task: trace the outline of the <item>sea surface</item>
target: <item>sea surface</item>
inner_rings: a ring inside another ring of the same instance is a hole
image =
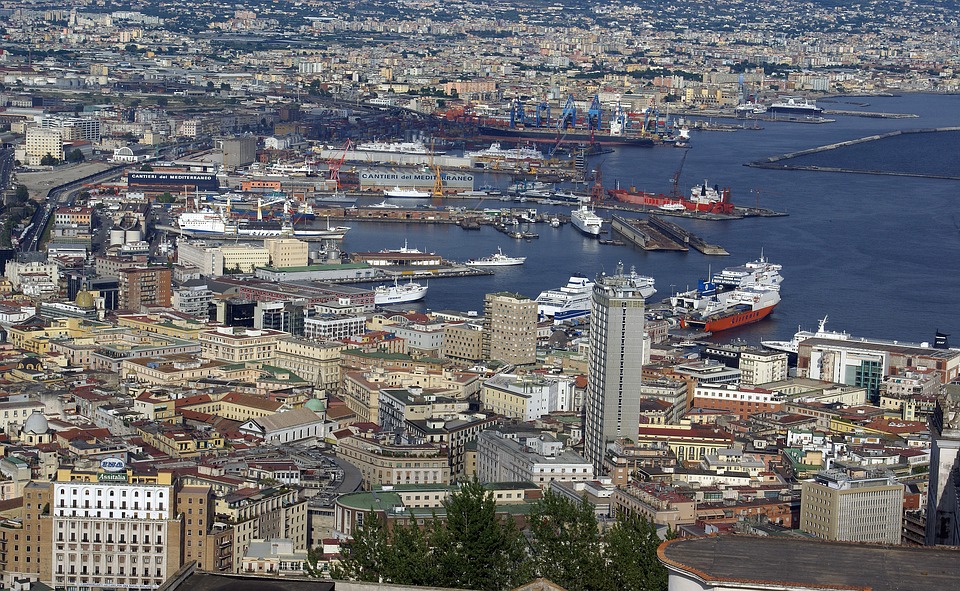
[[[679,184],[683,192],[704,181],[732,189],[733,202],[787,212],[788,217],[748,219],[722,222],[680,219],[674,221],[731,252],[729,257],[709,257],[692,250],[686,253],[646,252],[631,246],[602,245],[568,225],[554,229],[543,223],[531,227],[541,238],[520,242],[486,227],[477,233],[453,226],[356,223],[343,242],[345,251],[370,251],[409,245],[459,261],[491,254],[501,247],[506,254],[527,256],[525,265],[496,269],[494,276],[432,280],[426,300],[409,307],[421,310],[482,310],[484,293],[509,290],[535,298],[542,290],[563,286],[571,274],[614,273],[618,264],[656,278],[655,300],[692,287],[710,273],[763,256],[783,266],[782,301],[768,320],[713,336],[715,341],[787,339],[799,328],[815,329],[818,319],[829,315],[828,328],[861,336],[931,343],[936,330],[955,334],[954,342],[960,342],[960,181],[924,178],[826,172],[756,169],[743,164],[771,156],[896,130],[960,125],[960,95],[906,95],[897,97],[841,98],[820,102],[822,108],[917,114],[919,118],[887,119],[831,115],[832,123],[759,122],[762,129],[745,128],[734,132],[693,132],[690,150],[665,147],[623,148],[591,159],[590,166],[601,171],[606,188],[633,186],[647,191],[670,192],[672,179],[686,151]],[[843,165],[861,169],[911,168],[932,174],[957,175],[958,135],[950,133],[910,135],[923,141],[874,142],[843,153]],[[474,207],[522,206],[492,199],[484,201],[451,201],[452,205]],[[569,208],[524,204],[544,212],[568,212]],[[382,201],[379,197],[361,199],[360,205]],[[829,152],[819,164],[831,165]]]

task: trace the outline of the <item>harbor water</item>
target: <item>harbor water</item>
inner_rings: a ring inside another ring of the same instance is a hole
[[[935,330],[960,335],[960,180],[750,168],[744,164],[767,157],[896,130],[960,125],[960,95],[906,95],[899,97],[840,98],[818,103],[825,108],[918,114],[918,118],[886,119],[835,115],[835,122],[816,124],[765,121],[734,132],[695,132],[680,175],[680,190],[685,193],[702,181],[731,188],[734,203],[787,212],[787,217],[716,221],[678,219],[677,223],[730,252],[730,257],[709,257],[696,252],[647,252],[632,246],[603,245],[579,234],[573,226],[530,225],[538,239],[514,240],[488,227],[469,232],[452,225],[355,223],[344,241],[345,251],[371,251],[408,245],[461,261],[491,254],[500,247],[506,255],[528,257],[523,266],[498,268],[492,276],[434,280],[424,301],[407,306],[421,310],[481,310],[485,292],[507,291],[535,297],[540,291],[564,285],[571,274],[614,273],[618,263],[656,279],[656,300],[692,287],[711,272],[763,256],[783,266],[782,301],[768,320],[715,335],[716,341],[790,338],[799,325],[813,330],[818,319],[829,314],[828,328],[858,335],[917,342],[932,341]],[[655,148],[620,148],[592,159],[589,167],[601,170],[606,188],[623,187],[667,193],[685,150],[659,146]],[[902,138],[878,159],[878,144],[863,147],[859,163],[856,145],[843,155],[847,162],[872,170],[884,170],[884,159],[902,166],[903,159],[916,159],[918,170],[952,176],[960,174],[945,153],[960,154],[956,134],[910,134],[919,140],[905,147]],[[542,213],[569,212],[569,207],[487,201],[450,202],[467,207],[535,207]],[[930,170],[929,162],[936,162],[948,170]],[[360,206],[382,200],[362,197]]]

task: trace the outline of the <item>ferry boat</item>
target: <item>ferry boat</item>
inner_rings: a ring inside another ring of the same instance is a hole
[[[327,228],[313,229],[295,228],[290,222],[268,221],[259,221],[242,218],[234,222],[228,222],[223,212],[219,212],[211,210],[205,210],[196,212],[182,212],[177,220],[177,226],[183,231],[193,235],[225,237],[233,236],[263,238],[287,236],[341,239],[351,228],[344,226],[330,226],[328,219]]]
[[[835,340],[850,340],[850,335],[845,332],[826,331],[825,326],[829,317],[825,316],[819,322],[817,332],[805,331],[798,326],[798,330],[790,341],[770,340],[762,340],[761,345],[770,349],[796,355],[798,352],[800,342],[807,339],[814,338],[825,338]]]
[[[429,192],[421,191],[414,188],[403,188],[396,186],[392,189],[384,190],[384,196],[390,198],[429,198],[432,194]]]
[[[718,291],[751,287],[766,287],[778,290],[783,278],[779,273],[783,265],[771,263],[761,254],[760,258],[739,266],[728,267],[713,275],[711,282],[716,285]]]
[[[671,304],[680,315],[680,326],[685,328],[690,327],[713,333],[760,321],[769,315],[780,301],[779,290],[762,287],[757,287],[738,289],[726,292],[717,292],[714,285],[709,282],[701,281],[698,289],[676,295],[670,298]]]
[[[602,224],[604,220],[585,204],[581,202],[580,207],[571,211],[571,223],[582,233],[591,237],[598,237],[602,232]]]
[[[522,265],[525,261],[527,257],[512,257],[503,254],[501,249],[498,246],[498,252],[489,256],[470,260],[465,263],[466,266],[477,267],[506,266],[511,266]]]
[[[553,318],[555,322],[582,317],[590,314],[592,293],[595,283],[583,275],[576,274],[570,277],[566,286],[541,292],[536,299],[539,316],[545,318]],[[630,277],[642,297],[647,298],[656,293],[655,280],[651,277],[639,275],[632,268]]]
[[[574,275],[569,278],[566,286],[541,292],[536,299],[539,316],[546,318],[552,317],[555,321],[567,320],[590,315],[592,291],[595,283],[583,275]]]
[[[376,305],[386,305],[411,302],[420,300],[424,298],[428,290],[428,285],[411,281],[400,285],[395,277],[393,285],[379,285],[374,290],[374,300]]]
[[[464,157],[469,158],[484,160],[525,161],[544,161],[544,155],[541,151],[529,146],[523,146],[514,148],[504,149],[499,142],[493,142],[490,147],[483,150],[464,153]]]

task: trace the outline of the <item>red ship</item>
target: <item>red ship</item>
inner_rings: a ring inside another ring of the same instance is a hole
[[[650,193],[636,190],[614,189],[607,191],[613,198],[620,202],[647,207],[660,209],[664,211],[684,211],[723,214],[733,214],[735,209],[734,205],[730,200],[730,189],[721,189],[717,186],[711,187],[705,181],[702,185],[698,185],[694,187],[689,198],[678,195],[671,196],[667,195]]]

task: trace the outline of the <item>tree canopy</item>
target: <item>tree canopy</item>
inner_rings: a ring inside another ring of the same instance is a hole
[[[330,570],[332,578],[373,582],[495,591],[502,591],[520,586],[537,577],[546,578],[571,591],[667,591],[667,572],[657,559],[656,550],[660,542],[655,525],[641,516],[623,516],[605,532],[601,530],[593,507],[585,500],[576,501],[549,491],[534,506],[528,517],[527,536],[517,528],[513,519],[499,514],[491,491],[475,481],[463,485],[444,503],[445,519],[416,517],[411,511],[404,523],[396,519],[389,532],[383,517],[373,512],[365,514],[355,530],[353,539],[341,545],[341,562]],[[319,552],[315,550],[309,554],[307,572],[312,576],[323,576]]]

